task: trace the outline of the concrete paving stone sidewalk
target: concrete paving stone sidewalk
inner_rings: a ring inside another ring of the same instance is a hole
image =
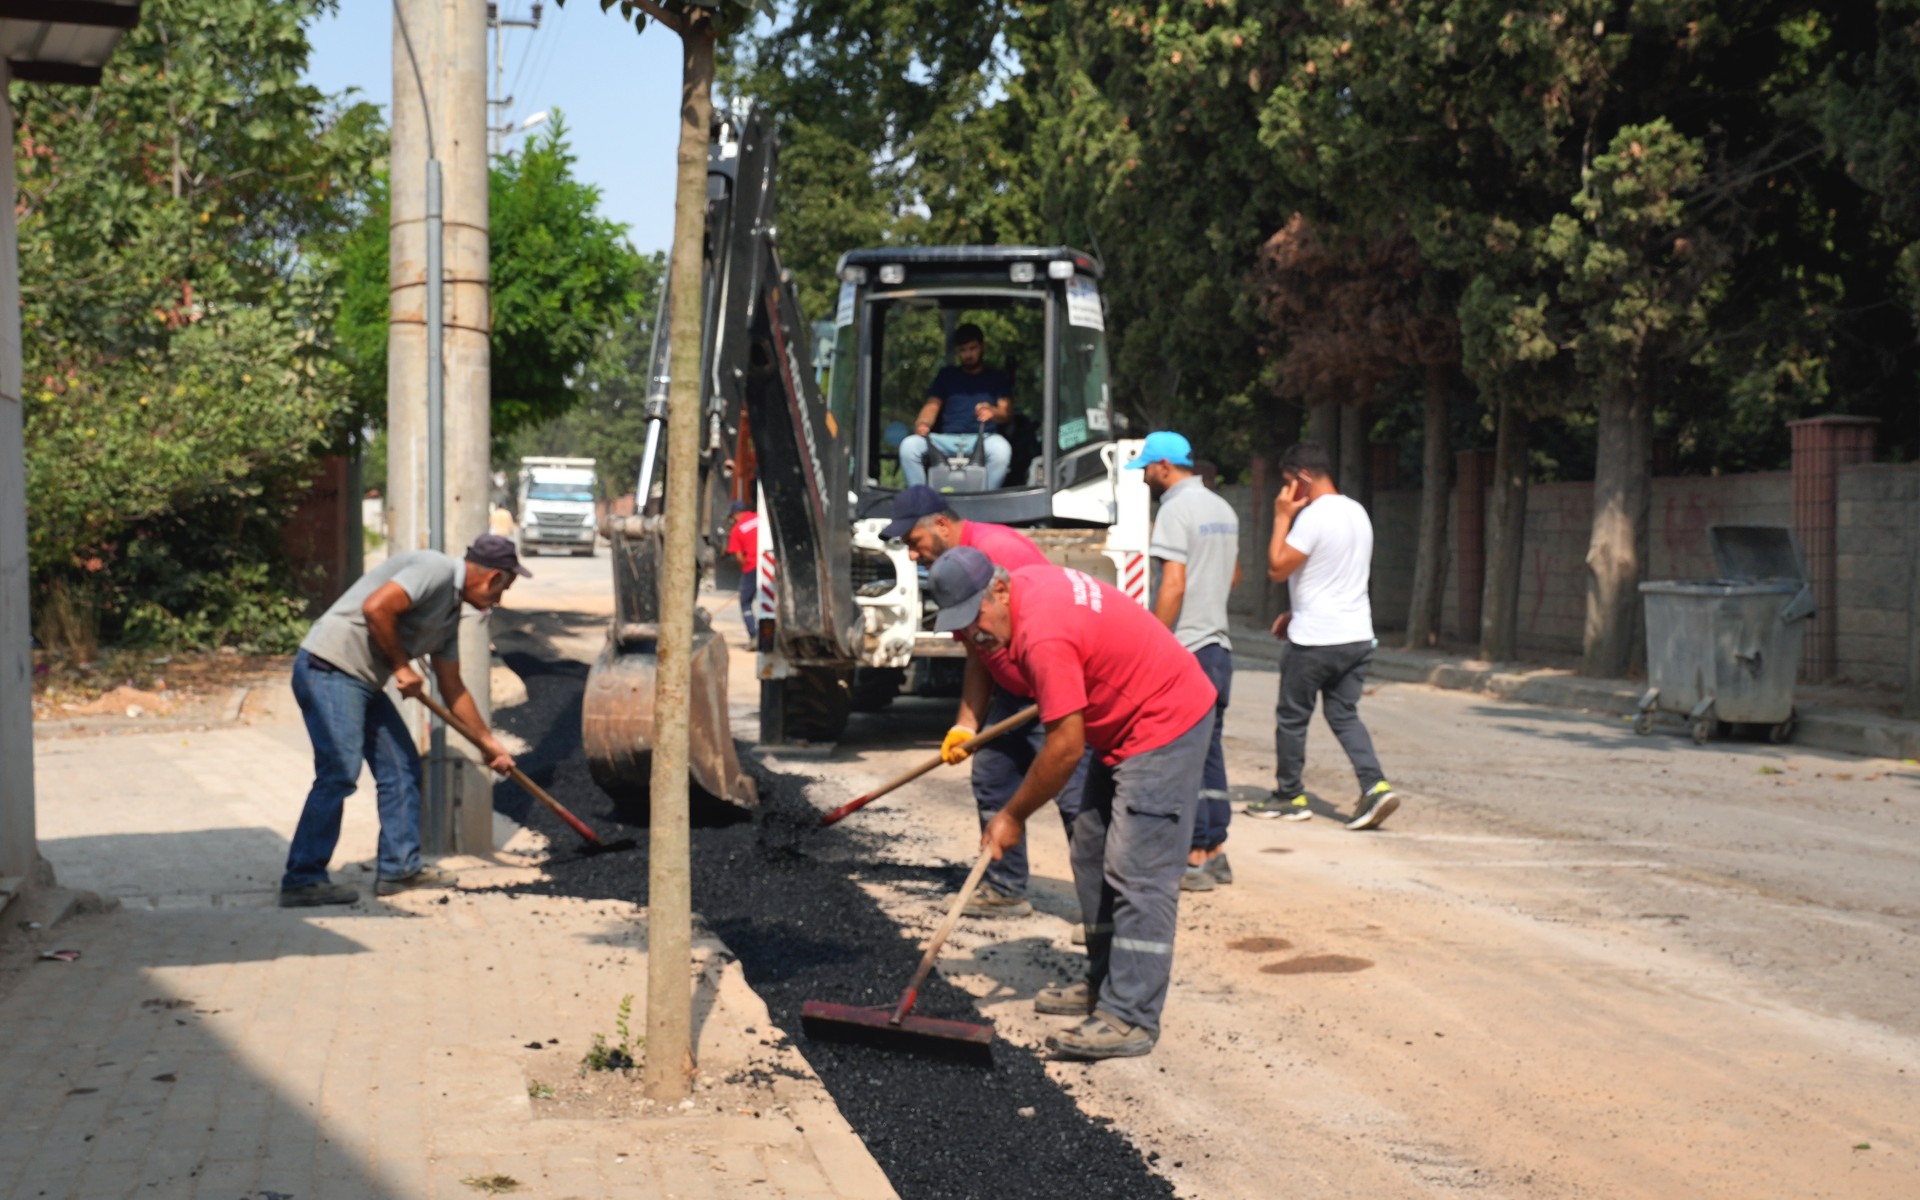
[[[1446,689],[1480,692],[1513,701],[1628,716],[1635,712],[1647,686],[1644,681],[1590,678],[1568,669],[1527,663],[1495,664],[1447,652],[1398,649],[1383,645],[1376,653],[1370,678],[1381,681],[1422,683]],[[1892,760],[1920,758],[1920,721],[1901,719],[1858,703],[1858,694],[1844,687],[1803,687],[1796,689],[1794,745]],[[1284,648],[1265,628],[1235,627],[1231,634],[1236,655],[1277,664]]]
[[[629,1027],[645,1032],[646,913],[622,902],[517,896],[490,888],[536,878],[543,848],[524,830],[493,860],[461,859],[462,889],[373,899],[368,861],[377,838],[370,778],[351,801],[334,875],[366,893],[356,906],[295,912],[273,907],[276,880],[309,778],[310,751],[288,705],[261,724],[183,736],[176,733],[36,744],[41,846],[62,884],[120,898],[119,909],[22,932],[10,906],[0,960],[0,1200],[176,1197],[215,1200],[474,1197],[493,1176],[512,1177],[525,1197],[886,1197],[894,1190],[797,1050],[776,1031],[727,948],[697,928],[693,970],[698,1074],[690,1103],[664,1111],[643,1100],[637,1076],[579,1070],[596,1034],[614,1042],[621,997],[635,996]],[[74,963],[38,961],[50,947],[80,950]]]

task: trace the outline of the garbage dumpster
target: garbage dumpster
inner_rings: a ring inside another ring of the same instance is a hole
[[[1642,735],[1652,732],[1656,712],[1680,713],[1688,720],[1694,741],[1702,744],[1730,725],[1762,726],[1775,744],[1787,741],[1793,732],[1793,691],[1800,665],[1806,619],[1814,614],[1814,601],[1792,531],[1784,527],[1710,526],[1707,536],[1721,579],[1649,582],[1639,585],[1644,598],[1649,688],[1640,702],[1633,728]]]

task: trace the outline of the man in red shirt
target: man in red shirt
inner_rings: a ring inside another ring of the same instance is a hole
[[[1048,1046],[1066,1058],[1099,1059],[1147,1054],[1156,1043],[1169,983],[1180,888],[1214,716],[1215,690],[1196,660],[1150,612],[1120,591],[1077,570],[1042,565],[1007,572],[970,547],[943,554],[931,570],[931,594],[940,608],[935,629],[956,632],[981,653],[1003,648],[1032,688],[1046,732],[1043,748],[1013,797],[988,823],[981,844],[999,856],[1020,839],[1026,820],[1060,789],[1089,745],[1094,751],[1073,833],[1072,861],[1076,887],[1087,923],[1088,973],[1085,983],[1043,990],[1035,1001],[1039,1012],[1085,1017],[1080,1026],[1048,1037]]]
[[[752,605],[757,592],[758,563],[757,552],[759,517],[742,501],[736,500],[731,503],[733,522],[724,551],[740,565],[741,575],[738,590],[740,609],[750,645],[756,641],[758,632],[753,616]]]
[[[907,487],[893,499],[893,521],[880,531],[883,539],[905,538],[914,561],[929,568],[942,554],[959,545],[978,549],[994,565],[1011,571],[1049,563],[1042,551],[1022,533],[1007,526],[964,520],[948,508],[948,500],[928,486]],[[983,654],[969,644],[960,706],[942,745],[942,759],[951,765],[969,757],[962,745],[979,730],[1009,717],[1031,704],[1031,691],[1002,649]],[[993,741],[974,753],[971,782],[983,827],[1011,799],[1044,744],[1044,729],[1036,722]],[[1028,858],[1024,836],[994,864],[964,912],[975,917],[1022,916],[1030,914]],[[1058,795],[1057,804],[1070,839],[1087,769],[1083,760]]]

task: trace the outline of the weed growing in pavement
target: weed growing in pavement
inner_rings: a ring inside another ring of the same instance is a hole
[[[464,1185],[486,1194],[497,1194],[518,1191],[521,1185],[514,1177],[502,1174],[468,1177],[461,1180]]]
[[[528,1094],[530,1098],[535,1100],[552,1099],[555,1094],[554,1086],[535,1080],[528,1084]]]
[[[615,1029],[618,1040],[610,1046],[604,1034],[595,1033],[592,1038],[592,1045],[582,1060],[583,1069],[597,1071],[628,1070],[636,1065],[636,1054],[644,1047],[645,1037],[637,1037],[631,1032],[630,1024],[633,994],[622,996],[616,1012]]]

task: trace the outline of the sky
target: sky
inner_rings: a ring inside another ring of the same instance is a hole
[[[633,245],[644,254],[670,246],[680,70],[679,41],[670,31],[654,26],[639,34],[614,11],[603,15],[596,0],[570,0],[564,9],[548,0],[538,32],[510,26],[505,31],[503,89],[514,98],[505,123],[514,124],[539,111],[564,110],[578,178],[601,189],[601,214],[626,226]],[[319,18],[308,31],[313,47],[306,78],[329,94],[357,88],[359,97],[387,110],[392,88],[392,6],[390,0],[344,0],[335,16]],[[501,12],[509,19],[527,19],[531,0],[501,0]],[[507,138],[509,147],[531,135]]]

